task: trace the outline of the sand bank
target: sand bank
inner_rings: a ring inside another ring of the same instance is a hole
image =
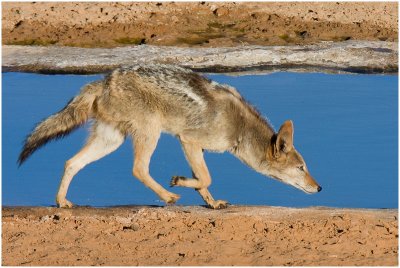
[[[2,223],[2,265],[210,265],[378,265],[398,265],[398,211],[393,209],[368,210],[364,209],[302,208],[232,206],[227,209],[217,211],[199,207],[170,206],[166,207],[133,207],[99,208],[81,207],[70,209],[39,207],[3,208]]]

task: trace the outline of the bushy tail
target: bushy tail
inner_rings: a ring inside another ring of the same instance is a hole
[[[78,96],[74,97],[62,110],[46,119],[38,124],[30,135],[26,139],[18,160],[19,166],[31,155],[38,149],[53,139],[58,139],[64,137],[83,124],[89,119],[91,112],[93,103],[96,97],[100,95],[102,89],[101,82],[94,82],[84,87]]]

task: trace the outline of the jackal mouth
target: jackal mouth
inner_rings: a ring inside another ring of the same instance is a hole
[[[296,183],[290,183],[283,180],[275,176],[271,175],[269,175],[271,178],[276,179],[276,180],[292,186],[308,194],[313,194],[317,192],[310,191]]]
[[[309,191],[305,188],[301,186],[300,185],[295,183],[296,184],[293,184],[294,187],[301,190],[306,193],[309,194],[313,194],[317,192]]]

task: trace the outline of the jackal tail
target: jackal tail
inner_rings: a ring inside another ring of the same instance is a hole
[[[102,87],[100,82],[94,82],[86,86],[81,90],[80,94],[73,98],[62,110],[57,113],[52,115],[38,124],[32,132],[26,139],[22,151],[19,156],[18,161],[19,165],[20,165],[39,148],[43,146],[48,142],[54,139],[59,139],[69,134],[87,121],[91,114],[93,104],[97,96],[101,94]]]

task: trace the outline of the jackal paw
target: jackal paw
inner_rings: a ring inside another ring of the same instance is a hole
[[[187,177],[179,176],[173,176],[170,182],[170,187],[179,186],[179,180],[185,180],[186,178]]]
[[[58,207],[61,208],[70,208],[74,207],[74,204],[66,199],[62,199],[64,200],[57,200],[56,202]]]
[[[221,200],[217,200],[213,201],[214,202],[208,204],[209,208],[216,209],[223,209],[227,208],[229,203],[227,201]]]
[[[172,204],[176,203],[176,202],[180,197],[180,195],[172,193],[169,193],[169,194],[161,198],[168,204]]]

